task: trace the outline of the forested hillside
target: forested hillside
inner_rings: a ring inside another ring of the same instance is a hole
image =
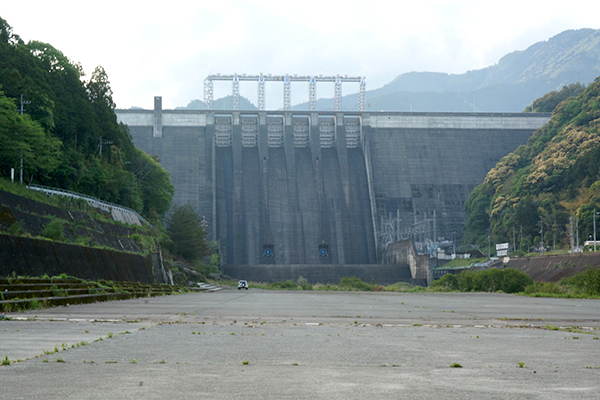
[[[133,208],[152,220],[159,220],[169,208],[174,189],[167,173],[158,163],[156,158],[148,155],[135,148],[126,126],[118,123],[114,111],[115,107],[107,74],[99,65],[87,79],[81,66],[50,45],[35,40],[25,44],[6,22],[0,18],[0,176],[9,180],[11,167],[18,171],[22,156],[25,183],[33,183],[69,189]],[[25,103],[21,114],[21,96]]]
[[[593,210],[600,210],[600,76],[582,92],[559,103],[554,110],[550,122],[534,133],[527,143],[500,161],[487,175],[483,184],[477,187],[471,194],[465,208],[467,219],[463,242],[468,243],[486,242],[489,228],[494,242],[513,242],[513,236],[518,246],[524,251],[540,241],[543,227],[545,245],[569,246],[569,215],[579,219],[580,240],[588,240],[593,231]],[[581,91],[581,86],[573,85],[537,100],[531,107],[543,111],[569,95]]]

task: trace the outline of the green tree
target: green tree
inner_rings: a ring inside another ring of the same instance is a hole
[[[22,153],[27,181],[72,190],[133,208],[158,225],[169,208],[174,190],[167,173],[156,160],[135,148],[127,127],[118,123],[108,75],[102,67],[98,65],[87,82],[81,65],[70,60],[60,51],[49,44],[38,41],[24,43],[12,30],[6,21],[0,18],[0,83],[5,94],[0,97],[0,175],[7,175],[12,167],[17,167]],[[29,103],[24,116],[17,115],[15,105],[21,94]]]
[[[171,182],[168,172],[160,166],[159,159],[156,155],[150,156],[140,150],[135,149],[135,156],[132,165],[133,171],[140,185],[141,189],[140,196],[143,202],[143,213],[153,220],[160,219],[169,209],[174,191],[174,187]]]
[[[552,91],[537,99],[529,106],[527,106],[524,112],[552,112],[559,103],[573,96],[578,95],[584,91],[585,85],[578,83],[565,86],[559,91]]]
[[[182,257],[189,261],[193,262],[200,261],[209,251],[209,245],[206,241],[207,232],[205,226],[192,205],[188,203],[184,205],[175,205],[171,214],[167,219],[166,225],[168,234],[173,242],[172,252],[177,255]]]
[[[15,104],[0,91],[0,173],[5,176],[10,176],[10,168],[19,169],[22,156],[24,172],[24,179],[28,181],[33,177],[40,179],[45,179],[57,169],[59,162],[57,158],[61,144],[59,140],[47,134],[39,124],[33,121],[26,115],[21,116],[17,111]]]

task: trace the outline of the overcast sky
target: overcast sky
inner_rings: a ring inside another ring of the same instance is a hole
[[[152,108],[154,95],[163,96],[163,109],[184,106],[194,99],[203,99],[203,79],[210,74],[276,74],[366,76],[368,90],[383,86],[400,74],[412,71],[431,71],[457,74],[495,64],[503,55],[545,40],[567,29],[600,28],[600,0],[526,0],[497,2],[467,0],[455,1],[427,0],[403,1],[355,0],[245,1],[238,0],[198,1],[74,1],[30,0],[26,1],[2,0],[0,15],[24,41],[37,40],[51,44],[72,60],[82,64],[88,79],[96,65],[102,65],[108,74],[117,108],[135,107]],[[282,85],[272,83],[267,85],[267,109],[278,109],[283,105]],[[292,104],[307,101],[308,85],[294,84],[292,88]],[[241,84],[241,94],[256,104],[256,84]],[[230,82],[215,82],[215,98],[231,94]],[[321,84],[317,87],[318,97],[332,97],[333,88]],[[344,84],[342,93],[358,92],[358,86]]]

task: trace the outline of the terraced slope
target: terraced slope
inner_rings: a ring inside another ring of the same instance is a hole
[[[180,293],[182,289],[178,287],[164,284],[147,284],[128,282],[96,281],[97,282],[71,278],[0,278],[0,311],[9,311],[78,304],[92,303],[100,301],[117,300],[168,295]]]

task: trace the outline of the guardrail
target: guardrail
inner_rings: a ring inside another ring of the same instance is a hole
[[[43,192],[52,195],[60,195],[83,200],[87,202],[91,207],[100,208],[109,212],[113,210],[117,210],[127,214],[135,215],[138,219],[146,224],[151,225],[147,220],[134,210],[127,207],[104,201],[88,195],[78,193],[63,189],[44,186],[42,185],[31,184],[27,185],[27,189]]]

